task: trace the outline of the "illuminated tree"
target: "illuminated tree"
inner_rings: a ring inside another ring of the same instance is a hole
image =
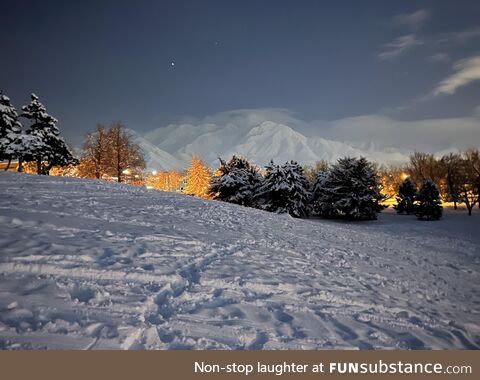
[[[119,121],[106,128],[102,125],[97,125],[97,129],[86,136],[83,149],[82,160],[82,166],[79,171],[79,175],[83,177],[94,178],[114,178],[119,182],[138,182],[136,176],[140,176],[141,172],[145,167],[145,163],[143,155],[139,146],[133,142],[133,138]]]
[[[407,168],[401,166],[391,165],[380,165],[378,169],[378,173],[382,189],[382,193],[386,196],[386,200],[396,196],[400,185],[405,179],[409,177]]]
[[[181,174],[177,172],[172,170],[173,171],[165,171],[157,172],[148,176],[146,180],[146,184],[149,188],[153,188],[158,190],[171,192],[175,191],[179,188],[181,179],[182,178]]]
[[[209,169],[206,167],[200,159],[194,157],[191,162],[191,166],[187,169],[186,182],[184,190],[184,193],[204,198],[209,198],[208,191],[209,184],[211,176]]]
[[[480,153],[478,149],[469,149],[463,153],[461,162],[460,177],[460,183],[458,193],[458,201],[465,204],[469,215],[472,216],[472,210],[478,202],[480,206]]]
[[[442,165],[445,178],[445,188],[443,192],[446,200],[454,203],[454,209],[457,209],[457,203],[459,198],[463,179],[462,176],[462,158],[460,154],[450,153],[445,155],[441,158],[440,163]]]
[[[79,168],[82,177],[101,179],[109,170],[109,148],[107,134],[107,130],[104,125],[98,124],[95,131],[86,135],[83,148],[83,153],[80,161],[81,169]]]
[[[408,165],[408,171],[413,180],[417,183],[423,183],[425,180],[430,179],[439,187],[445,176],[444,169],[440,161],[436,159],[434,155],[421,152],[414,152],[410,157],[410,161]]]
[[[119,122],[115,122],[109,129],[107,133],[107,137],[109,146],[109,156],[108,163],[114,177],[116,177],[118,182],[123,182],[123,176],[134,175],[145,168],[145,161],[143,155],[139,146],[133,142],[132,137],[125,128],[123,124]]]

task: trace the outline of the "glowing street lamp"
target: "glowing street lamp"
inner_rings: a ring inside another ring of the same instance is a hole
[[[401,178],[403,180],[404,180],[408,178],[409,176],[407,173],[403,172],[402,171]]]

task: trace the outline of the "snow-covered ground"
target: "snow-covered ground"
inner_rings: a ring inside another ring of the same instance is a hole
[[[377,221],[350,223],[312,219],[301,220],[218,202],[99,181],[0,173],[0,348],[64,348],[87,349],[116,348],[199,348],[253,349],[374,348],[480,348],[479,280],[480,256],[480,210],[470,217],[464,212],[448,210],[440,222],[421,222],[410,216],[398,216],[387,210]]]

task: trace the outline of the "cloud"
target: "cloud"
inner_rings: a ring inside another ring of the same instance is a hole
[[[471,39],[480,37],[480,27],[476,27],[468,29],[458,32],[453,32],[444,34],[435,42],[440,43],[467,43]]]
[[[192,120],[191,124],[201,128],[208,126],[213,130],[231,125],[247,129],[256,126],[264,121],[271,121],[289,126],[308,137],[316,136],[349,143],[356,143],[359,147],[371,142],[379,149],[385,149],[391,147],[407,152],[417,150],[435,153],[448,150],[463,149],[470,147],[472,143],[480,141],[480,114],[476,114],[477,109],[469,116],[454,118],[437,118],[414,120],[400,120],[392,116],[376,114],[371,114],[332,120],[314,120],[310,121],[299,119],[291,110],[279,108],[262,108],[258,109],[240,109],[223,112],[208,116],[200,119]],[[221,140],[222,147],[228,142]],[[235,135],[230,137],[235,140]]]
[[[480,81],[480,55],[464,59],[456,62],[453,67],[456,72],[439,83],[439,85],[431,92],[435,96],[445,94],[450,95],[455,93],[458,88],[465,86],[475,81]]]
[[[444,62],[450,60],[450,58],[448,54],[446,53],[437,53],[428,57],[427,59],[433,62]]]
[[[473,116],[480,118],[480,105],[478,105],[478,106],[474,108],[472,112]]]
[[[383,51],[378,54],[378,58],[381,60],[390,60],[394,59],[403,54],[414,47],[423,44],[423,42],[417,39],[414,34],[409,34],[411,35],[407,35],[399,37],[393,41],[389,43],[383,45]]]
[[[470,147],[472,143],[480,141],[480,117],[438,118],[415,120],[407,121],[394,119],[387,116],[377,115],[363,115],[335,120],[323,124],[324,137],[344,141],[353,141],[362,142],[369,141],[382,148],[394,147],[410,151],[419,150],[433,153],[447,150],[464,149]]]
[[[394,21],[395,25],[408,28],[409,30],[416,31],[422,28],[430,16],[430,11],[425,9],[421,9],[409,14],[403,14],[395,16]]]

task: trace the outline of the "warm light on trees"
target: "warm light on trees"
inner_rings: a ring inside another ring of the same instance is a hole
[[[152,188],[158,190],[171,192],[175,191],[179,188],[181,179],[181,174],[175,171],[166,171],[156,172],[156,171],[149,175],[146,179],[145,183],[148,188]]]
[[[79,174],[81,177],[114,179],[120,182],[131,182],[135,181],[135,175],[140,175],[141,171],[145,168],[145,163],[144,158],[139,146],[135,144],[132,137],[121,122],[115,122],[110,128],[106,128],[102,125],[98,125],[96,130],[86,136]]]
[[[109,165],[108,164],[108,154],[109,148],[107,134],[107,130],[104,125],[98,124],[95,131],[88,134],[85,138],[83,149],[83,154],[81,159],[82,169],[79,168],[82,177],[87,177],[100,179],[103,175],[107,173]]]
[[[209,198],[208,193],[208,189],[211,176],[209,169],[207,168],[199,158],[193,158],[190,166],[187,171],[186,180],[186,184],[184,189],[184,193],[204,198]]]
[[[406,170],[404,167],[392,165],[387,166],[383,165],[378,168],[378,174],[380,181],[382,189],[382,193],[389,199],[394,198],[397,192],[400,185],[405,179],[411,177],[405,172]]]

